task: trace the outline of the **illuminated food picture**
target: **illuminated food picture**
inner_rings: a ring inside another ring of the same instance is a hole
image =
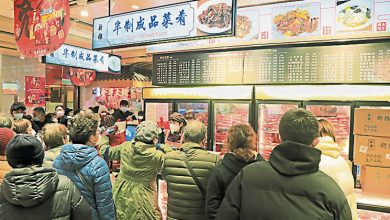
[[[345,27],[356,28],[364,26],[368,24],[372,16],[371,15],[372,12],[370,8],[354,5],[356,6],[348,6],[346,7],[338,13],[337,22],[342,23]]]
[[[236,19],[237,19],[236,36],[236,37],[241,38],[243,38],[249,34],[251,30],[252,23],[250,19],[246,16],[244,16],[238,15]]]
[[[198,16],[198,21],[199,19],[200,24],[207,25],[207,27],[212,28],[225,28],[230,27],[231,22],[232,18],[232,7],[225,3],[217,3],[219,4],[211,5]]]
[[[273,22],[276,26],[277,30],[281,32],[284,36],[297,36],[303,33],[310,33],[314,32],[318,29],[319,23],[319,18],[317,17],[311,17],[308,10],[297,8],[298,9],[288,11],[286,14],[278,15],[274,18]]]

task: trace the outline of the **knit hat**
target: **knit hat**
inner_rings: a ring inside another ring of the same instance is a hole
[[[156,123],[149,121],[145,121],[138,125],[136,129],[136,134],[135,136],[136,140],[146,143],[148,143],[152,141],[157,138],[162,131],[160,127],[158,127]]]
[[[181,123],[185,124],[184,125],[184,127],[187,123],[184,117],[180,114],[176,112],[175,112],[171,114],[169,118],[170,121],[175,121]]]
[[[20,167],[24,167],[32,165],[40,165],[43,163],[44,155],[44,151],[43,147],[41,143],[38,139],[33,136],[29,135],[16,135],[8,144],[6,150],[7,161],[11,167],[15,168]]]
[[[11,129],[7,128],[0,128],[0,155],[5,155],[6,147],[7,145],[10,141],[15,135],[15,134]]]

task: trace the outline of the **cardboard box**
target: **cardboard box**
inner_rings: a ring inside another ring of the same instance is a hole
[[[357,135],[382,136],[380,137],[390,137],[390,109],[366,109],[358,108],[355,109],[354,124],[354,134]]]
[[[354,144],[354,164],[373,166],[384,167],[390,167],[390,137],[383,137],[365,136],[355,135]]]
[[[363,166],[361,172],[361,179],[362,191],[366,193],[382,194],[386,195],[390,195],[390,168],[375,167],[367,166]]]

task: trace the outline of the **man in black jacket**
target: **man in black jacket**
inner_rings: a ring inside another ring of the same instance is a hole
[[[313,147],[318,143],[318,124],[315,116],[311,113],[303,109],[295,109],[287,112],[282,118],[279,127],[280,136],[283,143],[276,147],[271,154],[269,162],[259,162],[246,166],[237,176],[233,181],[230,186],[219,210],[217,218],[222,220],[233,219],[253,220],[254,219],[269,219],[298,220],[306,219],[311,220],[315,219],[328,220],[333,219],[348,220],[352,219],[350,208],[344,194],[337,184],[328,176],[318,169],[320,160],[321,152]]]
[[[137,120],[137,118],[134,114],[134,113],[129,111],[129,103],[127,100],[123,100],[121,101],[120,102],[120,108],[115,111],[113,115],[115,119],[115,121],[126,121]]]
[[[46,117],[46,114],[44,108],[40,107],[36,107],[33,111],[33,118],[32,127],[37,133],[42,130],[45,125],[53,122],[50,118]]]

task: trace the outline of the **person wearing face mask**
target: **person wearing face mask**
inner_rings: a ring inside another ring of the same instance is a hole
[[[48,167],[52,167],[53,162],[55,159],[60,153],[63,146],[69,142],[67,133],[67,129],[64,125],[56,123],[52,123],[44,126],[42,130],[41,137],[46,149],[45,155],[43,163],[43,166]]]
[[[181,114],[174,112],[174,113],[170,115],[169,119],[170,125],[170,129],[166,131],[165,138],[165,144],[175,147],[180,147],[183,141],[183,134],[184,128],[187,124],[186,120],[185,119]]]
[[[120,107],[119,109],[115,111],[113,115],[116,121],[126,121],[137,120],[137,118],[134,114],[134,113],[129,111],[129,103],[127,100],[123,100],[121,101],[120,102]]]
[[[17,134],[26,134],[31,135],[35,137],[36,136],[36,132],[35,131],[32,127],[32,122],[26,119],[19,119],[21,120],[17,120],[14,122],[13,131]]]
[[[31,121],[32,119],[32,117],[28,115],[26,115],[26,106],[21,102],[16,102],[14,103],[13,103],[10,109],[10,112],[14,119],[15,120],[17,120],[26,119]]]
[[[68,128],[71,143],[63,145],[60,155],[53,161],[53,166],[60,175],[64,175],[71,179],[81,193],[87,200],[93,209],[93,219],[108,220],[116,219],[115,209],[113,201],[111,183],[109,169],[104,159],[98,156],[98,152],[95,148],[100,140],[100,136],[98,128],[98,123],[93,114],[86,111],[82,111],[72,119]]]
[[[55,107],[55,115],[58,121],[58,123],[62,124],[66,126],[67,124],[67,118],[65,114],[64,106],[60,105],[59,105]]]
[[[50,119],[51,118],[46,117],[46,114],[44,108],[40,107],[36,107],[33,111],[33,118],[32,127],[35,131],[35,132],[39,133],[46,124],[53,123]]]
[[[115,182],[113,187],[115,204],[117,209],[117,219],[135,220],[142,219],[161,219],[161,213],[158,207],[157,198],[157,192],[156,179],[158,170],[162,167],[165,153],[172,151],[171,147],[164,145],[160,145],[159,148],[161,151],[157,150],[157,145],[158,135],[162,132],[155,122],[145,121],[137,126],[134,141],[127,141],[113,148],[109,144],[109,139],[105,136],[102,137],[102,143],[100,147],[100,154],[105,156],[106,160],[121,160],[121,167],[118,178]]]

